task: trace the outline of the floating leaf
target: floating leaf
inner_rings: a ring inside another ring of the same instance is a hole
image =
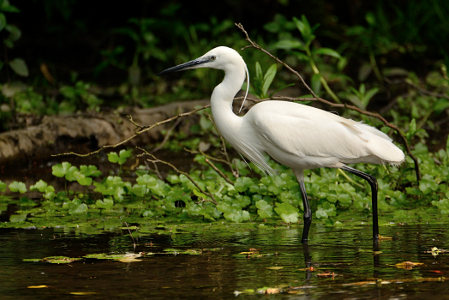
[[[279,266],[273,266],[269,267],[266,267],[266,269],[273,270],[280,270],[284,268],[285,267]]]
[[[425,251],[425,253],[429,253],[433,255],[432,256],[436,257],[437,256],[441,253],[444,253],[449,252],[449,250],[441,249],[440,249],[436,247],[432,247],[431,250],[427,251]]]
[[[48,288],[48,286],[46,285],[29,285],[31,286],[27,286],[27,288],[33,289]]]
[[[189,255],[200,255],[202,254],[202,250],[198,249],[188,249],[184,250],[172,248],[168,248],[163,250],[164,252],[175,255],[182,255],[180,254]]]
[[[75,295],[79,295],[81,296],[86,295],[94,295],[98,293],[96,292],[70,292],[70,294]]]
[[[278,288],[266,288],[265,290],[265,294],[277,294],[281,293],[282,289]]]
[[[393,240],[393,237],[387,236],[383,236],[379,234],[378,236],[378,240],[380,241]]]
[[[403,261],[405,262],[398,263],[394,265],[398,268],[410,270],[414,267],[419,266],[425,264],[423,263],[407,261]]]
[[[337,274],[336,274],[333,272],[324,272],[322,273],[316,274],[316,276],[321,277],[330,277],[334,278]]]
[[[108,254],[104,253],[90,254],[84,256],[84,258],[92,259],[109,260],[113,260],[126,263],[133,262],[140,262],[141,260],[136,259],[140,257],[144,254],[141,252],[137,253],[133,253],[129,252],[130,253],[120,254]]]
[[[23,261],[28,262],[43,262],[55,264],[62,264],[73,263],[71,262],[82,260],[82,258],[74,258],[63,256],[49,256],[51,257],[47,257],[40,259],[23,259]]]

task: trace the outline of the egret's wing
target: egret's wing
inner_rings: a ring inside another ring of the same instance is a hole
[[[343,118],[331,113],[308,106],[289,102],[275,101],[268,101],[258,104],[252,108],[253,111],[250,119],[255,130],[266,142],[265,146],[269,148],[272,153],[281,152],[293,155],[299,158],[304,157],[322,157],[353,158],[367,155],[366,148],[360,145],[367,142],[363,130],[357,126],[358,122]]]

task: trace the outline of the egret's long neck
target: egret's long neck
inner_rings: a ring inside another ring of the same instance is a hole
[[[242,64],[233,65],[225,71],[225,75],[223,80],[219,85],[215,87],[211,96],[211,108],[213,117],[217,127],[221,134],[227,139],[229,139],[229,135],[238,127],[242,119],[233,113],[232,107],[232,103],[235,96],[240,90],[245,78],[245,66],[242,59]]]

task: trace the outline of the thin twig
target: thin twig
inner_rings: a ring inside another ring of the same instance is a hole
[[[199,111],[209,108],[211,104],[208,104],[193,110],[184,113],[180,113],[176,115],[161,121],[148,125],[143,126],[138,124],[132,120],[132,118],[129,119],[131,123],[137,127],[137,129],[135,133],[127,138],[115,144],[105,145],[101,147],[96,150],[83,154],[84,153],[68,152],[60,153],[51,155],[54,157],[72,155],[80,157],[87,157],[92,155],[97,154],[107,149],[111,149],[116,148],[123,145],[127,143],[136,137],[154,128],[172,121],[179,118],[189,116],[198,112]]]
[[[181,121],[181,118],[178,118],[173,125],[173,126],[168,129],[164,137],[164,138],[160,144],[152,150],[152,152],[156,152],[163,148],[164,146],[168,141],[174,129],[178,126]]]
[[[205,162],[217,172],[225,181],[232,185],[234,185],[234,183],[217,167],[207,158],[205,158]]]
[[[405,83],[410,86],[414,88],[420,92],[422,94],[438,98],[444,98],[449,100],[449,95],[435,92],[427,90],[415,84],[408,80],[405,80]]]
[[[252,47],[261,51],[269,56],[274,60],[288,69],[288,70],[296,75],[307,90],[316,98],[318,98],[318,97],[315,93],[305,81],[301,75],[295,70],[290,66],[284,62],[256,43],[250,39],[250,38],[247,32],[241,23],[236,23],[235,25],[243,32],[245,36],[247,41],[249,42]]]
[[[202,151],[198,151],[189,149],[185,147],[183,150],[189,153],[194,154],[200,154],[207,158],[207,159],[225,164],[230,168],[231,172],[233,172],[233,170],[232,163],[228,161],[225,159],[215,157],[208,154]]]
[[[285,67],[291,72],[296,75],[301,82],[304,86],[313,96],[313,98],[303,98],[279,97],[273,97],[273,99],[285,100],[294,101],[318,101],[327,105],[334,107],[338,107],[352,110],[356,111],[361,114],[376,118],[382,122],[388,127],[392,128],[398,133],[401,138],[402,142],[406,149],[407,154],[411,157],[414,162],[416,176],[418,183],[421,177],[420,172],[418,161],[417,159],[411,151],[411,149],[405,136],[399,128],[395,125],[389,122],[382,116],[378,113],[376,113],[361,109],[353,105],[341,104],[332,102],[317,96],[299,73],[287,64],[253,41],[252,41],[247,32],[241,23],[234,24],[242,31],[244,35],[250,46],[261,51],[269,56],[274,60]]]
[[[132,240],[133,244],[133,247],[135,251],[137,245],[135,240],[133,236],[131,231],[130,230],[129,225],[125,220],[124,223],[129,234]]]

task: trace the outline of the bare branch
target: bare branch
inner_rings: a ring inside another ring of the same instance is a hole
[[[376,118],[382,122],[386,126],[396,131],[399,135],[401,137],[402,143],[405,146],[407,154],[411,157],[414,162],[415,172],[418,183],[421,177],[420,172],[418,161],[417,159],[411,151],[411,149],[405,136],[399,128],[395,125],[389,122],[382,116],[378,113],[376,113],[361,109],[353,105],[350,105],[332,102],[325,99],[317,96],[299,73],[287,64],[253,41],[251,39],[241,23],[234,24],[242,31],[244,35],[250,46],[261,51],[269,56],[274,60],[285,67],[291,72],[296,75],[301,82],[304,86],[313,96],[312,98],[302,98],[280,97],[272,97],[273,99],[293,101],[316,101],[320,102],[329,106],[348,109],[355,111],[361,114]]]
[[[136,133],[123,140],[115,144],[111,145],[106,145],[99,148],[91,152],[83,154],[82,153],[68,152],[55,154],[51,155],[54,157],[72,155],[80,157],[87,157],[101,152],[108,149],[113,149],[121,146],[127,143],[133,139],[137,136],[142,134],[154,128],[159,126],[170,122],[179,118],[189,116],[198,112],[199,111],[209,108],[211,104],[208,104],[188,112],[180,113],[176,115],[161,121],[154,123],[150,125],[140,125],[135,122],[132,117],[128,117],[128,119],[131,123],[137,127]]]

